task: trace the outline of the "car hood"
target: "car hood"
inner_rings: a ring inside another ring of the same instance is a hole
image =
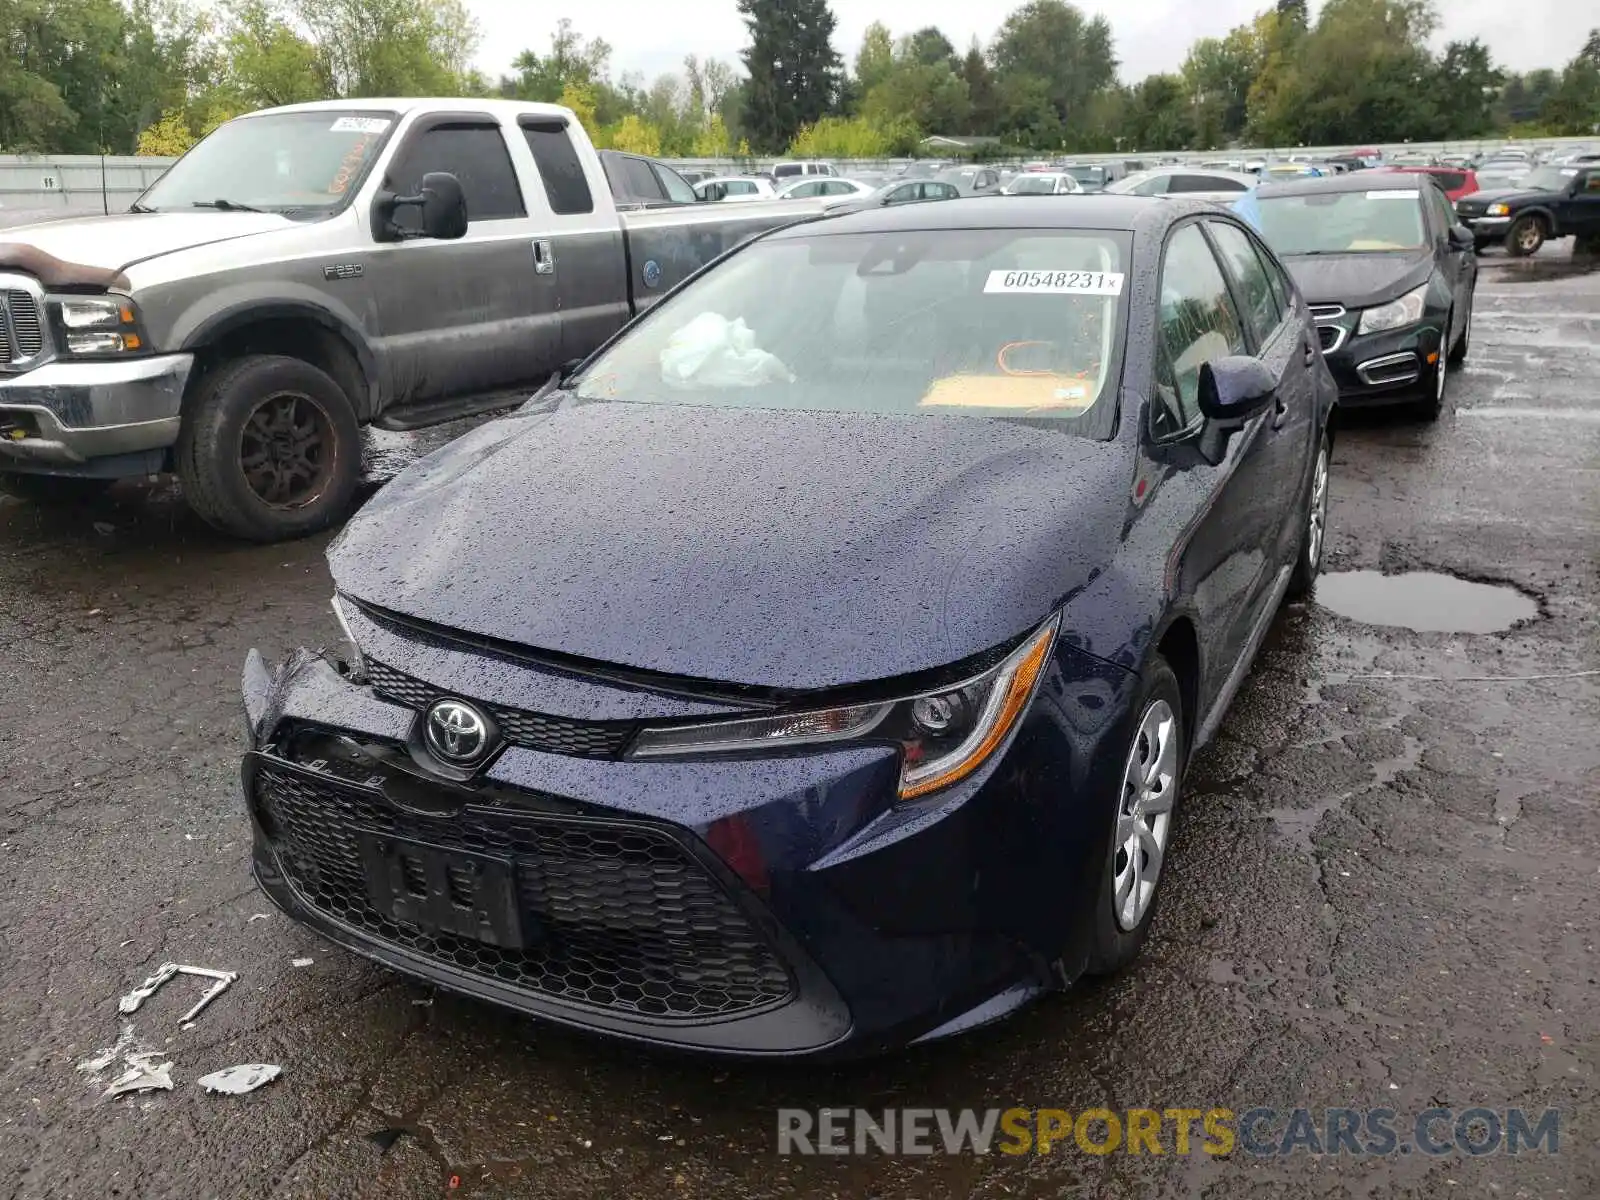
[[[1349,308],[1365,308],[1389,302],[1426,281],[1432,272],[1432,254],[1427,250],[1308,255],[1279,255],[1310,304],[1339,304]]]
[[[487,424],[400,474],[357,515],[328,553],[336,586],[354,599],[438,625],[535,649],[675,676],[786,691],[832,687],[943,667],[1000,645],[1032,628],[1109,565],[1126,510],[1132,474],[1120,445],[994,419],[953,416],[891,416],[598,402]]]
[[[176,251],[290,227],[295,224],[281,214],[202,211],[190,213],[137,213],[69,218],[0,230],[0,266],[16,261],[20,266],[32,255],[41,253],[52,259],[93,270],[116,272],[134,263]]]
[[[1539,189],[1528,187],[1513,186],[1509,186],[1476,191],[1464,197],[1457,204],[1464,202],[1471,206],[1485,205],[1500,200],[1525,197],[1537,193]]]

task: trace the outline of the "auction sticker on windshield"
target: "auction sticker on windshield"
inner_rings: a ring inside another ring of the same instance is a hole
[[[1419,198],[1420,192],[1414,189],[1400,189],[1398,190],[1375,190],[1366,192],[1366,198],[1370,200],[1395,199],[1408,200],[1415,200]]]
[[[1023,293],[1116,296],[1121,294],[1125,276],[1121,272],[996,270],[989,273],[984,290],[985,294],[1012,294]]]
[[[332,125],[330,131],[369,134],[381,134],[389,128],[391,121],[387,119],[355,116],[350,116],[338,118]]]

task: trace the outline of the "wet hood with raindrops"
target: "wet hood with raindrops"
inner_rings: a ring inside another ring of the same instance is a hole
[[[1133,479],[1126,446],[1000,420],[602,403],[501,420],[475,430],[399,475],[360,512],[328,553],[337,587],[359,600],[446,628],[600,662],[699,679],[781,689],[824,688],[936,669],[993,648],[1024,633],[1107,568],[1115,552]]]

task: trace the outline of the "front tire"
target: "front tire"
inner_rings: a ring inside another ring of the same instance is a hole
[[[1468,308],[1460,338],[1450,352],[1448,356],[1448,362],[1452,365],[1457,365],[1464,362],[1468,357],[1470,346],[1470,340],[1475,302],[1475,295],[1469,294]]]
[[[1309,594],[1319,573],[1325,548],[1328,504],[1331,449],[1328,437],[1325,431],[1320,438],[1298,555],[1286,594],[1291,599],[1300,599]]]
[[[1537,253],[1549,235],[1545,220],[1537,215],[1528,215],[1519,218],[1508,228],[1506,236],[1506,245],[1508,253],[1515,257],[1524,257]]]
[[[1422,398],[1415,403],[1414,410],[1418,418],[1426,422],[1436,421],[1444,410],[1448,378],[1448,363],[1449,355],[1442,342],[1439,355],[1431,371],[1426,375],[1425,392]]]
[[[104,478],[23,473],[0,473],[0,492],[21,500],[43,506],[72,506],[99,498],[115,480]]]
[[[178,449],[178,470],[187,502],[205,521],[223,532],[249,541],[272,542],[304,536],[331,525],[347,513],[360,477],[361,455],[359,427],[349,398],[327,374],[299,358],[256,354],[223,365],[204,378],[186,411]]]
[[[1166,661],[1157,655],[1144,672],[1134,707],[1134,728],[1126,749],[1123,776],[1117,795],[1112,834],[1095,903],[1088,974],[1108,975],[1126,968],[1139,954],[1153,919],[1178,796],[1186,760],[1182,696],[1176,676]]]

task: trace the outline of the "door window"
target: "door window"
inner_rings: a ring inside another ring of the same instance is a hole
[[[634,157],[624,157],[621,161],[621,168],[626,192],[630,199],[648,204],[660,203],[667,199],[660,182],[648,162]]]
[[[1168,189],[1169,193],[1191,192],[1242,192],[1248,189],[1243,182],[1222,177],[1189,175],[1173,175]]]
[[[572,215],[592,212],[594,205],[588,182],[565,121],[523,125],[523,132],[534,158],[552,212],[557,215]]]
[[[1600,195],[1600,171],[1588,171],[1578,186],[1578,193],[1590,196]]]
[[[1247,351],[1244,333],[1221,269],[1198,225],[1191,223],[1175,231],[1168,244],[1162,269],[1156,382],[1155,435],[1168,436],[1190,428],[1199,421],[1199,371],[1202,364]]]
[[[422,177],[429,172],[449,172],[459,180],[465,193],[469,223],[525,217],[526,210],[504,137],[498,124],[448,123],[425,129],[408,140],[389,169],[387,177],[390,189],[401,195],[414,195],[420,189]],[[409,230],[421,229],[421,213],[415,206],[397,209],[394,223]]]
[[[1467,180],[1464,172],[1456,171],[1442,171],[1434,174],[1434,178],[1443,189],[1447,192],[1458,190],[1465,185]]]
[[[1275,295],[1266,270],[1249,237],[1237,227],[1219,222],[1208,223],[1230,275],[1239,286],[1245,309],[1244,314],[1258,346],[1265,345],[1282,318],[1282,306]]]
[[[678,204],[689,204],[697,201],[692,187],[673,169],[662,164],[654,164],[654,170],[668,200]]]
[[[728,195],[758,195],[758,190],[754,182],[743,180],[728,181],[725,187]]]

